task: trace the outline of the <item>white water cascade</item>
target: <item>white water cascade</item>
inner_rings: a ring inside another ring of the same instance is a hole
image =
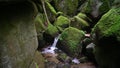
[[[56,36],[52,45],[47,47],[48,48],[43,48],[45,49],[41,52],[44,53],[50,53],[55,54],[55,51],[53,50],[57,49],[56,46],[57,43],[60,36],[60,33],[57,37]]]
[[[76,58],[75,58],[71,61],[74,63],[79,64],[81,62]]]

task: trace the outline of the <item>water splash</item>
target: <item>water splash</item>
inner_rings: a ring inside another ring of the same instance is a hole
[[[93,43],[91,43],[87,45],[86,48],[86,49],[90,48],[94,48],[95,46],[95,44]]]
[[[74,63],[79,64],[81,62],[76,58],[75,58],[71,61]]]
[[[56,36],[52,45],[52,47],[56,47],[56,45],[60,36],[60,33],[57,37]]]
[[[40,53],[50,53],[55,54],[55,51],[53,50],[57,49],[56,46],[57,43],[60,36],[60,33],[57,37],[56,36],[52,45],[47,47],[48,48],[44,48],[44,50]]]

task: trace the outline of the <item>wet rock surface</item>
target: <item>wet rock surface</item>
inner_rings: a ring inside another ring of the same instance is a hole
[[[72,58],[68,56],[63,52],[61,50],[55,54],[48,53],[44,54],[43,55],[46,60],[45,64],[45,68],[96,68],[93,62],[88,61],[87,58],[83,57],[79,59],[81,63],[77,64],[72,62]],[[62,58],[61,56],[62,54]],[[63,57],[63,55],[64,55],[64,56]]]

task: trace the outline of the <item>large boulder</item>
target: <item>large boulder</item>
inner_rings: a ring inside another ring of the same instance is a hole
[[[32,2],[28,2],[26,1],[24,2],[12,4],[5,3],[0,6],[1,11],[0,12],[0,68],[29,68],[32,61],[33,61],[33,57],[35,52],[37,48],[37,36],[34,24],[34,17],[35,17],[37,12],[35,4]]]
[[[67,28],[62,32],[62,33],[59,39],[57,47],[66,53],[70,56],[73,57],[77,57],[81,51],[82,47],[81,41],[83,40],[84,36],[84,32],[81,30],[71,27]]]
[[[92,37],[94,41],[95,45],[96,43],[95,50],[95,56],[97,61],[100,66],[100,68],[119,68],[120,62],[119,64],[120,58],[119,59],[120,55],[120,52],[119,54],[120,50],[120,8],[112,8],[111,10],[104,15],[102,17],[98,23],[97,23],[92,32]]]

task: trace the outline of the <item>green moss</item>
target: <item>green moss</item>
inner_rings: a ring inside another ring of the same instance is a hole
[[[101,38],[105,36],[106,37],[111,36],[115,36],[119,38],[120,36],[120,31],[119,33],[120,29],[120,8],[112,8],[111,10],[104,15],[102,17],[98,23],[96,25],[93,30],[93,32],[95,32],[99,31],[99,33],[98,34],[100,35],[100,39]]]
[[[45,19],[45,15],[40,13],[39,13],[36,18],[35,20],[35,24],[37,33],[39,33],[45,30],[46,28],[45,24],[44,26]]]
[[[58,29],[54,26],[51,24],[49,24],[45,32],[46,33],[54,37],[54,35],[58,34]]]
[[[57,13],[53,6],[48,2],[46,2],[47,5],[51,12],[55,15],[57,15]]]
[[[59,16],[57,19],[54,23],[55,26],[59,27],[60,29],[63,30],[65,28],[69,26],[70,20],[67,17],[64,16]],[[60,28],[61,27],[61,28]]]
[[[84,36],[84,32],[78,29],[72,27],[68,27],[70,28],[67,28],[63,31],[61,35],[60,40],[63,44],[66,49],[67,50],[72,54],[74,55],[74,53],[77,53],[81,51],[82,50],[80,50],[82,46],[81,47],[81,43],[80,43]],[[61,46],[62,46],[62,45],[61,44]]]
[[[80,22],[80,25],[85,26],[89,26],[88,22],[81,18],[77,16],[73,17],[76,19],[79,24]]]
[[[89,26],[88,22],[87,21],[87,20],[92,21],[85,15],[87,14],[82,13],[78,13],[77,15],[73,17],[71,22],[70,25],[76,28],[80,29],[84,29],[84,28]]]

